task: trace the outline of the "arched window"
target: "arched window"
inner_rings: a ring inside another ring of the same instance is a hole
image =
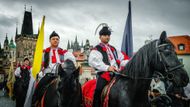
[[[185,50],[185,45],[183,44],[179,44],[178,46],[178,50],[182,51]]]

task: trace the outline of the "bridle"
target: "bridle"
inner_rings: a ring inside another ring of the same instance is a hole
[[[158,42],[160,41],[156,41],[156,48],[159,60],[162,64],[164,68],[164,73],[165,71],[164,76],[165,78],[169,80],[173,80],[174,78],[174,74],[172,72],[185,66],[182,64],[181,63],[173,67],[169,66],[165,66],[168,65],[165,57],[163,53],[161,51],[160,53],[160,48],[171,44],[166,44],[158,45]]]

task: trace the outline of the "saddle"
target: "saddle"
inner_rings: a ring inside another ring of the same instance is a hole
[[[44,94],[50,85],[54,83],[57,77],[58,76],[56,76],[52,73],[47,73],[37,84],[35,88],[35,89],[32,99],[32,106],[35,107],[41,100]]]
[[[82,86],[83,103],[84,106],[87,107],[92,107],[93,102],[93,98],[96,86],[96,80],[91,80],[89,81]],[[116,81],[116,77],[114,77],[104,88],[101,95],[101,100],[103,107],[108,107],[109,96],[110,90],[113,85]]]
[[[116,77],[114,77],[104,88],[102,91],[101,98],[101,105],[103,105],[103,107],[108,107],[109,96],[110,90],[113,85],[116,81]]]

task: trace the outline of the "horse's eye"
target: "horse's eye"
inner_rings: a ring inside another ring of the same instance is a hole
[[[171,45],[168,45],[164,48],[167,50],[172,50],[173,49]]]

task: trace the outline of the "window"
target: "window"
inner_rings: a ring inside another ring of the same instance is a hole
[[[185,45],[183,44],[179,44],[178,46],[178,50],[182,51],[185,50]]]

